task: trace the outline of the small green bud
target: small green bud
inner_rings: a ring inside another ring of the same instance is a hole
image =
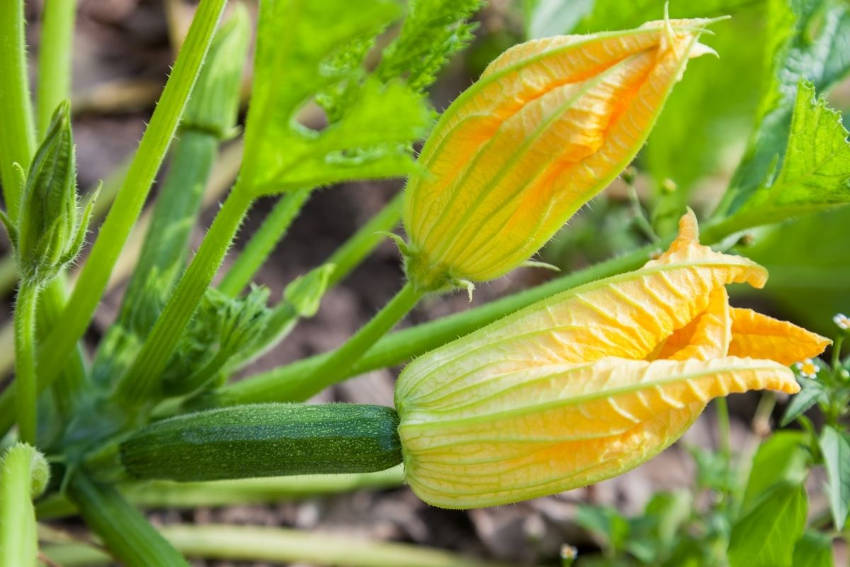
[[[69,104],[65,100],[55,111],[43,142],[36,153],[22,189],[20,214],[13,238],[19,269],[23,280],[45,282],[53,278],[63,266],[74,259],[82,246],[91,210],[91,200],[82,215],[78,215],[76,184],[75,155],[72,137]]]
[[[301,317],[312,317],[317,312],[322,298],[328,286],[328,282],[335,269],[335,264],[325,264],[294,280],[285,288],[284,295],[285,301],[292,306],[295,312]]]
[[[229,137],[235,125],[239,106],[243,67],[246,59],[251,27],[250,19],[244,6],[237,5],[230,19],[219,29],[214,38],[183,117],[183,126],[211,132],[221,139]]]

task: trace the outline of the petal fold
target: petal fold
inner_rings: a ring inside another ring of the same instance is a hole
[[[732,318],[732,338],[729,350],[730,356],[758,358],[773,360],[786,365],[819,355],[832,342],[826,338],[788,322],[775,319],[749,309],[733,308],[731,312]]]

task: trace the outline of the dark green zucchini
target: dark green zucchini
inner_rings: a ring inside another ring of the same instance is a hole
[[[120,456],[123,467],[130,476],[140,479],[168,479],[180,481],[193,481],[301,474],[367,472],[382,470],[402,462],[400,441],[397,433],[398,416],[391,407],[339,403],[316,405],[294,404],[270,404],[239,406],[184,415],[157,422],[138,431],[120,445]]]

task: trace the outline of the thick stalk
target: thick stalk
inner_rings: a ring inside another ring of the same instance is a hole
[[[512,295],[473,309],[391,334],[378,341],[359,361],[342,374],[340,378],[352,376],[373,370],[401,364],[418,355],[438,347],[530,304],[570,288],[636,268],[646,262],[655,248],[647,246],[620,257],[614,258],[585,269],[560,277],[541,285]],[[302,360],[226,385],[191,404],[197,407],[278,401],[303,401],[301,392],[306,391],[301,378],[326,362],[330,358],[331,352]]]
[[[161,374],[177,346],[177,342],[218,269],[245,215],[253,202],[251,195],[242,189],[238,183],[228,196],[205,237],[199,249],[158,318],[138,355],[118,385],[117,396],[126,407],[138,406],[147,402],[159,391]]]
[[[303,374],[293,376],[285,382],[279,384],[283,391],[279,394],[289,400],[304,400],[351,375],[350,371],[361,357],[380,339],[396,325],[416,304],[424,295],[408,282],[372,319],[352,336],[341,346],[332,352],[318,364]]]
[[[290,225],[297,216],[313,188],[303,188],[286,193],[281,196],[273,209],[264,220],[259,230],[254,233],[248,243],[228,271],[218,286],[219,291],[233,297],[238,296],[241,292],[250,282],[279,242],[286,234]]]
[[[27,171],[36,147],[26,62],[24,3],[23,0],[4,0],[0,5],[0,88],[0,169],[0,177],[7,214],[13,222],[17,220],[20,203],[20,189],[17,176],[13,164],[18,163],[23,170]]]
[[[30,282],[21,282],[16,299],[14,315],[15,339],[15,385],[17,401],[17,421],[20,440],[35,446],[37,429],[37,391],[35,365],[36,309],[38,300],[39,288],[37,284]]]
[[[38,60],[37,113],[39,135],[43,135],[49,124],[53,112],[62,101],[70,98],[71,62],[76,0],[45,0]]]
[[[159,305],[145,305],[146,301],[163,301],[182,271],[189,239],[197,217],[203,193],[218,148],[218,138],[210,132],[191,129],[184,129],[179,140],[175,144],[169,170],[156,202],[151,222],[146,233],[144,243],[123,299],[119,319],[120,323],[144,336],[150,329],[135,328],[130,321],[133,312],[159,309]],[[159,278],[158,285],[162,287],[162,296],[154,298],[144,293],[148,279],[154,270]]]
[[[35,567],[37,563],[37,553],[38,549],[36,527],[36,520],[31,498],[40,493],[46,481],[47,465],[41,456],[30,446],[23,444],[18,444],[8,449],[0,459],[0,566]]]
[[[362,538],[324,533],[312,533],[282,528],[219,525],[189,526],[174,525],[161,527],[160,531],[180,551],[191,557],[239,561],[255,561],[279,564],[302,563],[356,567],[394,567],[401,566],[434,567],[503,567],[507,564],[485,562],[446,551],[409,544],[366,541]],[[45,548],[45,554],[52,560],[66,567],[89,567],[109,564],[109,558],[96,548],[82,544],[57,544]]]
[[[110,551],[121,563],[130,567],[169,566],[189,566],[180,554],[146,519],[142,514],[126,501],[116,489],[111,486],[96,484],[79,473],[73,475],[68,486],[68,495],[76,504],[84,520],[92,530],[98,533]]]
[[[105,289],[112,269],[137,218],[173,136],[224,6],[226,0],[202,0],[197,11],[185,43],[128,171],[126,178],[101,229],[59,323],[51,332],[40,351],[45,353],[39,362],[39,387],[44,388],[53,382],[67,363],[67,358],[86,329]],[[5,394],[0,402],[0,410],[6,410],[14,406],[14,399]],[[5,423],[0,420],[0,434],[6,431]],[[5,412],[0,411],[1,420]]]

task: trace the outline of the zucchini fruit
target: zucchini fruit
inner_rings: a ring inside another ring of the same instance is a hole
[[[141,429],[120,444],[120,460],[128,476],[139,479],[167,479],[179,481],[193,481],[305,474],[371,472],[386,469],[402,462],[401,446],[397,431],[399,420],[394,409],[381,406],[335,403],[317,405],[295,404],[262,404],[231,407],[183,415],[157,422]]]

